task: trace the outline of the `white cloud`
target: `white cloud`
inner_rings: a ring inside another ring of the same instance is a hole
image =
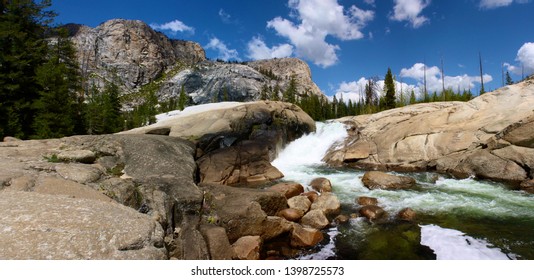
[[[534,42],[527,42],[518,51],[516,60],[522,64],[527,72],[529,73],[534,72]]]
[[[314,63],[325,68],[333,65],[339,60],[335,51],[339,50],[339,46],[326,42],[326,36],[332,36],[342,40],[351,40],[360,39],[364,37],[361,31],[367,24],[370,21],[374,19],[374,11],[363,10],[353,5],[350,8],[346,9],[335,0],[289,0],[289,6],[292,10],[291,15],[294,15],[299,22],[295,23],[289,20],[279,17],[273,19],[267,23],[267,27],[275,29],[278,34],[288,39],[295,47],[297,55],[310,60]]]
[[[187,32],[194,33],[195,29],[192,27],[188,26],[181,21],[180,20],[176,20],[162,24],[156,24],[154,23],[149,25],[154,29],[157,30],[165,31],[169,31],[173,33],[183,32]]]
[[[480,3],[480,7],[482,8],[489,9],[507,6],[511,4],[512,4],[513,0],[481,0]]]
[[[528,42],[523,44],[521,48],[518,50],[517,55],[515,60],[519,63],[519,66],[513,65],[509,63],[504,63],[504,65],[508,71],[517,75],[523,75],[521,74],[528,75],[534,73],[534,42]]]
[[[521,4],[527,3],[531,0],[481,0],[479,6],[480,8],[485,9],[491,9],[509,6],[510,5],[514,2]]]
[[[444,79],[445,88],[450,88],[456,91],[457,89],[464,90],[475,89],[475,83],[480,84],[480,75],[470,76],[466,74],[457,76],[445,76]],[[426,66],[426,75],[427,91],[431,93],[434,92],[441,92],[443,88],[441,73],[439,67],[435,66],[430,67]],[[416,63],[410,68],[403,68],[401,71],[399,76],[405,78],[411,78],[417,80],[417,87],[421,88],[424,86],[425,72],[425,65],[422,63]],[[485,83],[491,82],[494,78],[490,75],[484,73],[483,77]]]
[[[390,19],[397,21],[408,21],[413,28],[418,28],[430,20],[427,17],[420,15],[424,8],[425,8],[430,4],[431,0],[394,0],[395,4],[392,15],[390,15]]]
[[[354,102],[358,102],[361,100],[365,100],[365,88],[369,81],[368,79],[362,77],[358,81],[344,82],[341,83],[336,91],[335,95],[338,100],[342,97],[346,103],[349,99]],[[421,96],[420,90],[418,86],[408,84],[403,82],[395,81],[396,96],[400,100],[400,93],[404,96],[405,100],[409,100],[412,89],[417,98],[420,98]],[[384,95],[383,89],[384,87],[384,80],[375,81],[377,82],[374,91],[375,95],[379,97]]]
[[[233,49],[229,49],[224,42],[215,37],[213,37],[210,41],[204,48],[207,49],[212,49],[218,52],[218,58],[222,59],[223,60],[228,60],[235,59],[240,60],[239,55],[237,50]]]
[[[253,37],[252,41],[249,41],[247,45],[248,53],[248,57],[254,60],[275,58],[279,58],[290,57],[293,52],[293,46],[289,44],[282,44],[269,48],[261,38],[257,37]]]

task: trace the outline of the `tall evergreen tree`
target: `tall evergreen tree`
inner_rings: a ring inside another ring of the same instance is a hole
[[[182,85],[178,101],[178,110],[179,110],[183,111],[185,108],[187,104],[187,96],[185,92],[185,88],[184,85]]]
[[[387,75],[386,73],[384,85],[385,99],[385,103],[384,105],[386,109],[390,109],[395,108],[396,104],[395,90],[395,86],[392,73],[390,68],[388,68]]]
[[[74,47],[68,38],[65,30],[59,30],[57,37],[51,40],[48,61],[36,69],[36,79],[40,87],[39,94],[39,98],[35,103],[34,107],[37,110],[34,123],[35,134],[34,137],[41,138],[57,138],[71,135],[75,133],[76,122],[81,115],[80,108],[77,104],[78,100],[78,95],[81,90],[79,69],[76,60]]]
[[[409,105],[410,104],[414,104],[416,103],[416,99],[414,90],[412,88],[410,95]]]
[[[34,135],[33,124],[36,111],[33,103],[40,98],[39,93],[41,87],[36,78],[36,70],[47,61],[46,56],[48,48],[45,38],[47,26],[55,14],[46,10],[52,3],[48,0],[38,2],[30,0],[1,0],[0,15],[0,139],[7,135],[24,138]]]
[[[297,83],[295,78],[293,74],[290,79],[289,85],[287,89],[285,90],[283,95],[284,99],[285,102],[294,103],[296,102],[297,90]]]

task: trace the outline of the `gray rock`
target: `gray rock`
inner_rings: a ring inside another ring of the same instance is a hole
[[[132,209],[115,203],[104,202],[99,200],[75,199],[63,196],[41,194],[30,192],[10,192],[2,191],[0,195],[0,210],[3,214],[0,218],[0,259],[40,259],[47,260],[94,259],[162,259],[167,258],[163,242],[164,233],[160,225],[149,217],[139,213]]]
[[[58,154],[57,157],[59,161],[70,162],[76,162],[89,164],[93,163],[96,159],[96,157],[95,153],[89,150],[73,150],[71,151],[64,151]]]

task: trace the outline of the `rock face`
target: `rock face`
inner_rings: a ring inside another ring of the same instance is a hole
[[[475,176],[482,178],[519,182],[532,178],[533,165],[531,156],[533,152],[534,132],[533,128],[534,116],[532,109],[534,102],[534,81],[532,79],[487,93],[468,102],[444,102],[412,105],[375,114],[344,118],[339,120],[349,125],[349,136],[343,146],[331,149],[324,158],[328,163],[334,165],[347,165],[363,169],[409,171],[434,170],[450,173],[460,177]]]
[[[70,26],[72,40],[77,50],[78,56],[78,62],[82,70],[82,75],[89,77],[98,85],[103,85],[103,82],[119,78],[123,87],[128,91],[134,90],[154,80],[166,71],[178,63],[189,64],[194,64],[205,60],[205,53],[201,46],[194,42],[175,40],[171,40],[161,33],[155,31],[146,24],[140,21],[132,20],[114,19],[103,23],[95,28],[84,26]]]
[[[168,131],[169,136],[179,137],[194,140],[197,144],[197,155],[201,182],[222,184],[253,183],[269,181],[284,176],[269,163],[275,158],[277,151],[287,143],[305,134],[315,130],[315,123],[308,115],[295,105],[281,102],[260,101],[247,103],[223,103],[224,109],[214,109],[209,106],[191,107],[192,112],[184,111],[184,113],[155,124],[125,132],[127,134],[150,134],[156,131]]]
[[[144,22],[135,20],[114,19],[105,22],[95,28],[73,24],[66,25],[78,54],[78,61],[83,76],[88,79],[88,83],[103,87],[106,82],[116,81],[127,94],[138,92],[142,86],[152,83],[156,86],[156,94],[161,102],[173,98],[177,98],[183,88],[193,104],[204,104],[214,101],[251,101],[260,99],[261,92],[267,90],[269,95],[278,88],[279,97],[288,88],[291,79],[295,79],[299,95],[317,95],[321,98],[326,98],[311,78],[311,70],[305,62],[296,58],[288,58],[263,60],[246,63],[230,63],[206,60],[204,49],[197,42],[170,39],[162,33],[155,31]]]
[[[44,202],[26,210],[28,219],[21,221],[18,227],[7,226],[10,235],[0,236],[0,241],[3,245],[17,235],[21,243],[16,246],[25,244],[33,248],[41,244],[47,250],[46,254],[38,250],[21,249],[20,254],[11,256],[17,258],[39,259],[43,258],[76,259],[91,258],[100,259],[133,258],[143,259],[162,258],[205,259],[209,258],[207,247],[198,229],[199,219],[197,213],[201,208],[203,195],[195,183],[196,169],[194,144],[181,139],[154,135],[109,135],[105,136],[79,136],[49,140],[9,142],[0,144],[0,199],[9,202],[13,192],[20,192],[21,200]],[[70,159],[87,158],[77,156],[81,150],[91,151],[96,158],[84,164],[70,161]],[[38,225],[43,228],[43,234],[35,242],[26,240],[35,236],[24,230]],[[107,247],[89,247],[93,244],[101,244],[103,240],[116,240]],[[73,245],[77,253],[63,253],[67,249],[63,245]],[[64,155],[74,155],[64,162],[58,160],[60,152]],[[56,240],[45,232],[59,232]],[[92,231],[101,231],[107,235],[88,234]],[[54,216],[48,217],[45,213],[54,212]],[[120,253],[131,249],[133,253]],[[130,231],[137,239],[128,236]],[[66,240],[75,241],[75,246]],[[89,233],[82,234],[86,228]],[[88,252],[82,252],[85,246]],[[122,207],[120,203],[131,208]],[[84,225],[84,221],[91,224]],[[166,241],[163,245],[163,236]]]
[[[163,259],[167,258],[167,253],[163,243],[164,232],[161,225],[146,215],[139,213],[133,209],[114,203],[105,202],[97,200],[72,198],[67,196],[38,194],[34,192],[4,191],[0,193],[0,209],[2,213],[0,220],[0,259],[35,259],[50,260],[73,259]]]

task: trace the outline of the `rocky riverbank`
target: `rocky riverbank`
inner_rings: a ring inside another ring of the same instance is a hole
[[[487,93],[468,102],[444,102],[412,105],[375,114],[344,118],[339,120],[348,126],[349,136],[343,144],[333,147],[324,158],[331,166],[348,166],[361,169],[374,170],[409,171],[436,171],[451,174],[460,178],[473,176],[477,178],[504,181],[519,185],[528,190],[534,176],[534,106],[534,80],[531,78],[526,81]]]

